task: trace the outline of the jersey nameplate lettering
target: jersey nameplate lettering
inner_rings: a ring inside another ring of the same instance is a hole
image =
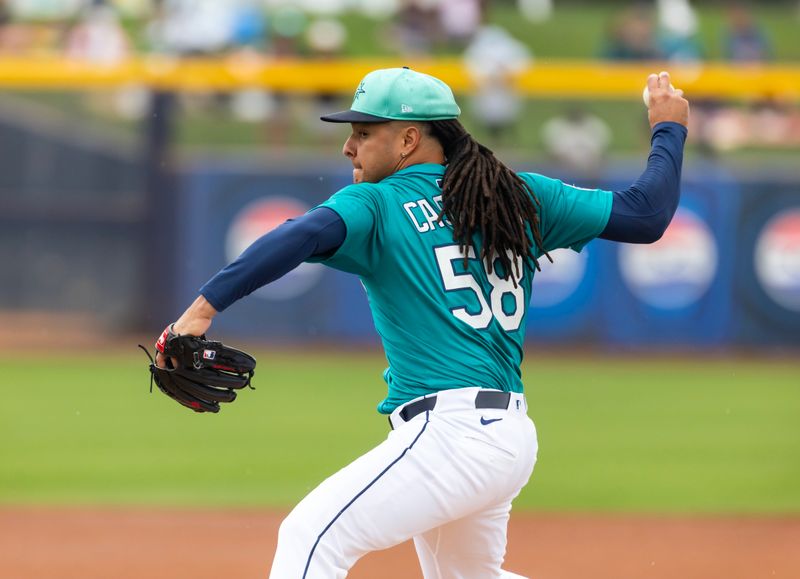
[[[427,198],[422,198],[404,203],[403,208],[418,232],[423,233],[433,231],[438,228],[450,227],[449,221],[444,217],[440,223],[439,218],[441,211],[442,195],[433,197],[433,204]]]

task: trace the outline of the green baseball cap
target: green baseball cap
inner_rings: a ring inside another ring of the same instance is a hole
[[[397,68],[375,70],[366,75],[355,92],[350,110],[334,113],[320,117],[322,121],[338,123],[376,123],[394,120],[423,121],[454,119],[460,115],[460,109],[449,86],[435,77],[403,67]]]

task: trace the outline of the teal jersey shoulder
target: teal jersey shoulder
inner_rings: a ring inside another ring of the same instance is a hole
[[[375,184],[358,184],[345,187],[321,205],[338,212],[347,229],[345,241],[333,255],[321,261],[331,267],[358,275],[365,288],[377,332],[381,338],[389,365],[383,376],[388,385],[388,395],[378,406],[379,412],[387,414],[407,401],[442,390],[474,386],[517,392],[523,391],[520,369],[533,271],[520,262],[522,277],[518,284],[502,279],[504,273],[498,260],[491,274],[472,250],[466,260],[453,239],[450,224],[439,221],[444,167],[435,163],[410,166]],[[610,192],[581,190],[538,175],[522,174],[541,203],[541,217],[547,250],[568,246],[578,249],[602,231],[610,213]]]
[[[541,203],[540,212],[540,228],[544,248],[548,251],[560,248],[571,248],[578,252],[590,241],[599,235],[605,227],[610,217],[613,194],[609,191],[598,189],[587,189],[566,184],[559,180],[534,173],[519,173],[520,177],[527,182],[536,198]]]

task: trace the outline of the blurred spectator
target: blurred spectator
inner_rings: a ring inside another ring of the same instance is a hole
[[[727,14],[728,18],[727,22],[728,26],[724,38],[724,57],[730,60],[741,62],[762,62],[770,59],[771,53],[769,43],[765,33],[758,25],[752,13],[747,6],[741,3],[735,3],[729,6]]]
[[[230,95],[230,109],[233,117],[240,121],[254,123],[266,121],[274,117],[278,105],[276,97],[267,91],[260,88],[251,88],[249,89],[241,89]]]
[[[797,122],[797,109],[783,104],[776,99],[769,96],[745,106],[708,102],[693,108],[693,123],[696,128],[695,140],[699,143],[701,149],[714,154],[748,146],[765,147],[796,146],[800,139]],[[727,28],[724,32],[724,57],[731,61],[749,63],[763,62],[770,59],[770,50],[766,33],[758,26],[750,9],[744,3],[736,2],[727,8]]]
[[[8,6],[7,0],[0,0],[0,52],[4,52],[7,45],[9,25],[11,24],[11,13]]]
[[[263,11],[255,0],[244,1],[240,0],[235,5],[233,16],[230,44],[235,50],[248,49],[262,52],[266,47],[269,39],[266,28],[267,21]]]
[[[303,34],[309,24],[306,14],[298,7],[289,3],[281,6],[272,12],[272,41],[270,45],[270,53],[273,57],[282,58],[291,58],[301,54]],[[282,148],[288,143],[296,123],[296,116],[293,106],[296,102],[296,98],[281,92],[277,92],[270,95],[274,106],[269,117],[269,123],[264,123],[265,141],[275,147]]]
[[[230,53],[229,62],[245,70],[251,67],[260,65],[261,55],[266,48],[269,37],[267,31],[267,21],[263,12],[255,0],[239,0],[234,6],[228,53]],[[230,96],[230,109],[234,117],[240,121],[256,123],[264,121],[272,117],[275,111],[275,99],[270,93],[260,88],[241,89]]]
[[[300,54],[302,35],[308,24],[306,14],[295,6],[287,4],[272,12],[272,40],[269,51],[276,57],[291,57]]]
[[[229,46],[236,22],[235,3],[221,2],[214,0],[157,0],[156,11],[148,29],[151,42],[156,51],[179,55],[208,56],[218,54]]]
[[[63,52],[66,22],[73,17],[87,4],[86,0],[71,0],[44,2],[40,0],[0,0],[0,53],[21,55],[44,54],[51,55],[55,52]]]
[[[402,0],[402,5],[394,21],[393,32],[392,36],[396,45],[395,49],[404,55],[409,56],[429,54],[432,50],[434,43],[438,36],[436,0]]]
[[[306,42],[310,50],[312,56],[319,58],[326,59],[333,58],[340,55],[344,47],[347,36],[347,32],[344,26],[338,20],[331,18],[314,20],[308,27],[306,31]]]
[[[486,0],[448,0],[439,2],[439,20],[443,36],[449,47],[461,50],[469,43],[483,22]]]
[[[147,18],[151,15],[154,3],[154,0],[111,0],[116,10],[124,20],[129,19],[135,19],[142,20]]]
[[[9,4],[16,18],[25,21],[49,21],[66,19],[71,17],[87,6],[90,2],[86,0],[11,0]]]
[[[620,13],[613,21],[602,54],[604,58],[615,60],[650,60],[657,59],[662,56],[656,45],[656,37],[651,5],[639,2]]]
[[[703,150],[714,153],[730,151],[747,145],[750,138],[750,129],[748,116],[746,111],[738,107],[716,106],[712,104],[693,121],[697,132],[697,137]]]
[[[370,18],[378,20],[387,19],[395,16],[399,8],[400,0],[351,0],[350,3],[352,9]]]
[[[750,112],[750,132],[755,143],[770,146],[781,145],[790,136],[787,130],[789,126],[786,121],[787,111],[777,100],[766,98],[754,104]]]
[[[126,33],[122,27],[115,9],[101,0],[92,3],[84,12],[83,16],[69,31],[66,39],[65,54],[69,58],[86,61],[102,65],[113,65],[130,56],[130,43]]]
[[[800,145],[800,110],[788,103],[784,103],[775,98],[765,98],[753,105],[750,115],[750,144],[757,146],[774,147],[790,147]]]
[[[604,159],[611,143],[612,135],[610,128],[602,119],[577,106],[572,106],[566,110],[564,114],[548,120],[542,127],[542,140],[548,154],[553,160],[570,168],[586,171],[598,168]]]
[[[316,20],[310,24],[306,32],[306,42],[312,57],[318,60],[332,59],[341,56],[347,37],[347,30],[338,20],[330,18]],[[310,124],[309,128],[317,134],[324,144],[336,142],[341,136],[341,129],[333,123],[326,123],[318,121],[320,116],[343,107],[339,96],[336,92],[321,92],[314,95],[312,99],[314,110],[311,114],[306,116]]]
[[[537,23],[546,22],[552,16],[553,10],[553,0],[517,0],[518,9],[523,16],[529,21]]]
[[[292,3],[302,10],[306,13],[311,15],[332,17],[341,14],[351,4],[351,0],[294,0],[290,2],[283,1],[286,3]]]
[[[279,8],[271,20],[267,19],[260,0],[228,0],[224,3],[213,0],[157,0],[154,15],[149,28],[151,43],[155,51],[178,56],[203,57],[227,56],[229,66],[247,75],[248,70],[259,65],[264,53],[271,49],[287,49],[293,55],[296,51],[297,38],[304,25],[304,16],[300,14],[302,21],[298,26],[293,23],[286,24],[287,20],[298,20],[293,16],[299,10],[287,6],[291,18],[283,19],[284,11]],[[179,98],[183,108],[205,112],[210,108],[226,107],[237,121],[252,123],[260,123],[277,115],[282,103],[278,97],[260,88],[241,88],[232,94],[221,92],[215,94],[199,93],[182,93]],[[276,126],[275,134],[282,135],[286,133]],[[285,36],[289,42],[282,42]]]
[[[687,0],[657,0],[658,26],[657,44],[658,52],[666,58],[673,61],[699,61],[703,55],[697,38],[698,24],[698,18],[695,11]]]
[[[103,0],[95,0],[84,10],[81,18],[68,30],[65,41],[64,53],[68,58],[103,66],[113,66],[130,57],[132,50],[131,43],[126,32],[122,26],[116,9]],[[141,118],[146,112],[149,102],[149,92],[141,86],[126,86],[110,92],[90,92],[85,98],[92,108],[98,112],[115,115],[132,120]]]
[[[700,151],[713,154],[725,152],[745,147],[783,148],[800,146],[800,110],[791,103],[785,103],[775,98],[765,98],[748,106],[721,106],[717,103],[700,101],[693,104],[690,130],[693,140],[698,144]]]
[[[464,53],[465,64],[475,85],[475,89],[471,96],[471,108],[478,123],[486,129],[493,140],[497,141],[504,137],[514,125],[521,111],[522,103],[521,98],[514,88],[513,83],[515,75],[528,67],[532,59],[527,47],[502,28],[493,25],[481,27]]]

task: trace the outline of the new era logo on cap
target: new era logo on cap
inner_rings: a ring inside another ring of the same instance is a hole
[[[401,104],[401,113],[409,113],[413,112],[413,107],[410,106],[406,104]]]

